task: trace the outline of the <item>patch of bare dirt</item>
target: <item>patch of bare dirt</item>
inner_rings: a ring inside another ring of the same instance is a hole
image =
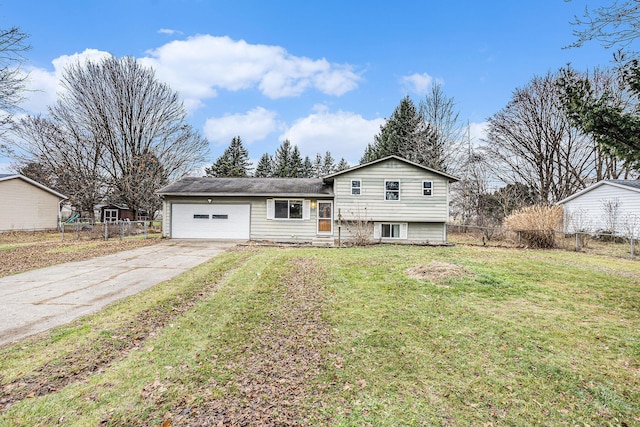
[[[73,261],[79,261],[111,254],[122,251],[155,244],[161,239],[117,240],[77,241],[73,240],[64,242],[45,238],[34,238],[33,232],[28,234],[10,233],[12,234],[2,233],[0,237],[0,277],[35,269]]]
[[[407,273],[408,277],[420,280],[427,280],[433,283],[438,283],[451,278],[455,278],[469,276],[470,274],[464,267],[450,263],[436,261],[432,261],[427,265],[419,265],[413,266],[407,269]]]
[[[270,313],[262,330],[246,344],[246,350],[229,365],[235,375],[234,380],[224,386],[224,396],[193,408],[180,408],[175,411],[180,414],[171,420],[173,426],[193,426],[208,425],[217,426],[240,425],[281,426],[308,425],[319,422],[313,416],[321,403],[322,397],[334,384],[317,384],[326,363],[336,363],[333,356],[329,362],[321,350],[334,340],[332,333],[327,323],[322,317],[322,305],[326,298],[321,284],[324,273],[317,263],[309,259],[293,260],[293,269],[284,277],[282,282],[283,302]],[[309,402],[315,400],[314,396],[318,397],[315,406],[309,407]],[[330,420],[322,420],[319,424],[328,425]]]

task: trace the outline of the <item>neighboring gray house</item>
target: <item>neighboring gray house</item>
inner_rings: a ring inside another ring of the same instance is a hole
[[[391,242],[446,242],[446,224],[449,214],[449,185],[458,180],[454,177],[395,156],[391,156],[316,179],[278,178],[184,178],[159,190],[158,194],[163,197],[163,232],[166,237],[183,238],[262,240],[281,242],[310,242],[318,244],[332,244],[336,238],[349,239],[357,222],[368,224],[371,240]]]
[[[33,230],[55,229],[58,225],[60,210],[60,202],[68,198],[67,197],[37,182],[19,174],[0,174],[0,211],[0,231]]]
[[[610,232],[620,235],[627,235],[635,228],[634,234],[640,233],[640,180],[602,180],[569,197],[557,202],[564,207],[564,228],[567,233],[582,232],[594,233],[599,232]]]

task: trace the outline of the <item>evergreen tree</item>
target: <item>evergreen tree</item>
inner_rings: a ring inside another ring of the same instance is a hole
[[[621,91],[627,96],[621,96],[609,87],[599,94],[595,83],[586,76],[581,75],[571,68],[563,69],[558,85],[561,89],[561,95],[564,109],[572,123],[578,127],[587,134],[591,135],[607,154],[623,160],[633,169],[640,170],[640,116],[638,112],[640,104],[640,62],[634,59],[625,64],[620,71],[620,79]]]
[[[274,155],[273,160],[273,176],[278,177],[290,177],[292,169],[291,167],[292,163],[292,154],[293,149],[291,144],[289,140],[284,140],[281,144],[277,149]]]
[[[334,172],[335,172],[335,163],[334,159],[329,151],[326,151],[322,162],[322,166],[321,170],[322,176],[328,175]]]
[[[291,158],[290,169],[288,177],[297,178],[301,178],[305,177],[304,174],[304,167],[303,160],[298,147],[293,145],[291,152]]]
[[[315,157],[315,161],[313,163],[313,174],[312,176],[317,178],[322,176],[322,155],[318,152]]]
[[[305,156],[303,163],[303,175],[302,177],[306,178],[310,178],[314,177],[314,167],[309,157],[310,156]]]
[[[428,142],[431,131],[413,102],[407,95],[395,109],[392,115],[381,128],[379,134],[374,137],[374,142],[368,145],[360,162],[368,162],[392,155],[396,155],[414,161],[421,160],[424,149]]]
[[[264,178],[273,176],[273,159],[268,153],[264,153],[259,160],[255,171],[254,176]]]
[[[350,168],[350,166],[348,162],[343,158],[341,158],[335,168],[335,172],[339,172]]]
[[[205,168],[206,176],[215,177],[248,177],[248,172],[252,164],[249,160],[248,152],[242,143],[241,138],[238,136],[233,138],[229,146],[217,160],[210,166],[212,167]]]

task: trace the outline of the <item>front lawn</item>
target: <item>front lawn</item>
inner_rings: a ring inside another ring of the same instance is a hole
[[[463,247],[443,248],[379,246],[369,248],[327,249],[243,249],[229,252],[177,278],[122,301],[97,314],[0,351],[0,425],[259,425],[640,425],[640,262],[564,252]]]

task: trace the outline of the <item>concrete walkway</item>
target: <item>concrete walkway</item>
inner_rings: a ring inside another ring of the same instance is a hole
[[[0,278],[0,347],[68,322],[81,316],[97,311],[112,302],[141,291],[173,277],[198,265],[234,246],[235,242],[168,240],[157,244],[83,261],[67,263]]]

